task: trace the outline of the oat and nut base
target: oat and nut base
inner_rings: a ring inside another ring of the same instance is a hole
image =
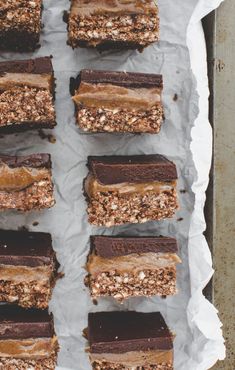
[[[41,284],[36,281],[16,283],[8,281],[0,280],[0,302],[6,302],[18,304],[20,306],[27,308],[35,307],[41,309],[47,309],[48,305],[51,295],[52,289],[49,284]]]
[[[104,41],[106,40],[114,42],[128,42],[139,45],[140,47],[144,47],[158,40],[159,34],[159,20],[155,13],[151,15],[128,15],[122,16],[98,15],[90,17],[82,17],[75,15],[71,15],[69,18],[69,44],[74,48],[79,46],[79,41],[87,42],[90,47],[96,47]]]
[[[110,227],[115,225],[119,225],[127,223],[143,223],[152,220],[158,220],[173,217],[178,206],[176,190],[166,191],[157,194],[154,192],[150,191],[143,194],[136,193],[124,195],[121,195],[117,192],[97,192],[96,197],[88,200],[88,207],[87,209],[89,222],[94,225]]]
[[[103,272],[94,277],[90,276],[86,279],[91,291],[91,296],[95,299],[100,296],[111,296],[120,301],[130,297],[145,296],[156,296],[154,295],[165,296],[176,294],[176,266],[171,266],[152,270],[142,270],[136,275],[131,272],[126,272],[122,274],[118,273],[117,271]]]
[[[57,355],[54,353],[51,357],[43,359],[33,360],[27,360],[15,358],[6,358],[0,357],[0,370],[54,370],[56,366],[57,359]]]
[[[52,181],[48,180],[43,180],[39,182],[36,182],[32,185],[25,189],[20,191],[8,192],[4,191],[0,191],[0,210],[13,209],[23,211],[29,211],[33,209],[39,210],[41,209],[48,208],[52,207],[55,203],[53,195],[53,186]]]
[[[77,108],[77,121],[79,126],[83,131],[94,132],[119,132],[142,133],[159,133],[163,119],[163,109],[161,105],[155,106],[150,110],[140,111],[142,110],[135,110],[121,109],[117,108],[112,110],[111,109],[87,107]]]
[[[22,86],[24,87],[16,87],[0,92],[0,129],[1,126],[31,122],[40,127],[40,123],[46,123],[50,125],[55,124],[55,112],[53,104],[53,99],[51,93],[47,90],[34,88],[32,87]]]
[[[149,365],[134,367],[128,367],[121,365],[123,364],[117,365],[119,364],[114,364],[106,362],[95,362],[92,364],[92,368],[96,370],[173,370],[173,368],[172,364],[163,363],[158,365]]]

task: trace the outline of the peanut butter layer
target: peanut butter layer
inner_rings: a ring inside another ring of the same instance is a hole
[[[29,282],[32,281],[36,281],[41,283],[42,284],[48,283],[50,281],[52,273],[53,273],[52,268],[53,267],[47,266],[30,267],[24,266],[2,265],[0,263],[0,280],[10,281],[13,283],[19,283],[25,281]]]
[[[146,110],[151,109],[155,105],[160,105],[161,101],[161,92],[160,88],[128,88],[120,86],[109,84],[104,84],[100,83],[96,84],[92,84],[84,82],[82,82],[79,87],[73,99],[77,105],[81,105],[89,107],[100,107],[109,109],[113,109],[119,107],[132,109],[139,110]]]
[[[88,260],[87,267],[88,272],[92,275],[96,275],[103,272],[111,271],[115,270],[119,273],[124,273],[130,270],[133,274],[137,274],[139,271],[148,270],[154,270],[165,267],[174,265],[181,262],[180,258],[174,253],[142,253],[140,254],[133,254],[111,258],[103,258],[94,254],[90,255]]]
[[[157,8],[153,0],[93,0],[88,1],[86,0],[72,0],[72,4],[71,13],[73,15],[78,15],[83,17],[95,15],[109,14],[111,15],[134,14],[142,14],[157,13]]]
[[[11,358],[11,357],[23,359],[41,359],[50,357],[57,347],[58,345],[57,339],[55,336],[52,338],[43,338],[21,339],[13,340],[9,339],[5,340],[0,340],[0,357],[5,358]]]
[[[89,174],[85,181],[85,188],[86,194],[90,197],[94,197],[97,193],[108,192],[116,192],[119,194],[127,194],[136,193],[143,194],[149,191],[159,193],[163,191],[170,191],[176,188],[176,181],[163,182],[153,181],[155,182],[137,183],[138,184],[130,183],[122,183],[106,185],[102,184],[97,181],[93,175]]]
[[[0,166],[0,191],[12,192],[16,191],[20,191],[32,185],[37,182],[51,179],[51,174],[49,169],[43,168],[38,169],[34,168],[26,167],[11,168],[5,164],[3,162]]]
[[[45,89],[51,91],[52,89],[52,75],[50,74],[42,74],[20,73],[12,73],[8,72],[10,73],[5,73],[2,75],[0,75],[0,91],[2,90],[6,90],[12,88],[16,86],[25,86],[34,87],[40,89]]]
[[[167,351],[154,350],[150,351],[134,351],[123,353],[114,354],[116,353],[90,353],[90,359],[92,363],[98,361],[102,361],[109,362],[113,364],[119,364],[126,367],[131,369],[134,367],[140,366],[141,369],[142,366],[155,365],[155,364],[168,363],[173,364],[173,351],[171,350]]]

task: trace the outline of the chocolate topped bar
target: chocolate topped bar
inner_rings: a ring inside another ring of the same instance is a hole
[[[0,265],[2,264],[7,265],[35,267],[49,265],[53,263],[55,256],[52,246],[52,242],[51,235],[48,233],[22,231],[4,230],[0,230]]]
[[[180,258],[177,256],[178,248],[176,239],[166,237],[159,237],[101,236],[91,236],[90,240],[91,248],[87,263],[87,269],[88,273],[85,282],[89,287],[92,298],[96,299],[102,296],[111,296],[120,301],[130,297],[159,295],[160,296],[167,296],[176,294],[176,264],[181,262]]]
[[[178,207],[176,188],[177,172],[175,164],[161,155],[157,154],[153,155],[117,156],[92,156],[88,157],[88,163],[89,173],[84,182],[84,189],[88,204],[89,223],[99,226],[108,226],[120,225],[126,223],[141,223],[152,220],[159,220],[165,218],[172,217]]]
[[[39,42],[41,27],[42,0],[36,0],[32,1],[24,0],[0,0],[0,49],[4,50],[24,52],[32,51],[39,47]]]
[[[158,181],[169,182],[177,179],[177,173],[175,164],[163,156],[156,154],[154,155],[146,155],[124,156],[102,156],[104,157],[92,156],[88,157],[88,167],[99,183],[106,185],[124,183],[141,183]]]
[[[9,133],[31,129],[48,128],[52,128],[56,125],[54,103],[54,74],[50,56],[31,60],[25,60],[5,62],[0,62],[0,133]]]
[[[58,342],[54,332],[54,328],[53,317],[48,312],[35,309],[30,309],[26,310],[13,305],[0,305],[0,368],[3,369],[20,370],[29,369],[46,370],[44,369],[54,370],[57,362]]]
[[[0,280],[0,302],[16,303],[21,306],[28,308],[33,307],[44,309],[48,307],[53,288],[58,277],[57,269],[59,265],[52,247],[52,240],[50,234],[24,231],[0,230],[0,269],[1,273]]]
[[[159,312],[151,313],[142,313],[131,311],[115,311],[113,312],[104,312],[90,313],[88,317],[88,337],[90,349],[90,358],[93,369],[144,369],[157,369],[164,370],[173,369],[173,335],[168,328],[162,316]]]
[[[25,211],[36,209],[48,208],[54,205],[55,201],[53,195],[53,187],[51,171],[51,160],[49,154],[32,154],[34,155],[22,156],[12,156],[0,155],[0,210],[15,209]]]
[[[5,339],[21,339],[43,337],[52,337],[54,334],[54,328],[52,315],[49,315],[47,311],[35,309],[30,309],[26,310],[22,308],[12,305],[0,305],[0,330],[1,336],[0,340]]]
[[[68,20],[68,42],[73,48],[80,47],[94,47],[100,50],[115,49],[138,49],[141,51],[145,47],[158,40],[159,36],[159,27],[158,8],[154,0],[131,0],[127,1],[119,0],[92,0],[88,2],[85,0],[72,0],[70,12]]]
[[[78,125],[82,130],[90,132],[111,132],[152,133],[159,133],[163,119],[163,109],[161,97],[163,86],[162,76],[160,75],[141,73],[119,72],[87,70],[82,70],[76,79],[71,79],[70,89],[76,106],[76,113]]]
[[[168,237],[155,237],[143,236],[139,237],[117,236],[90,236],[91,248],[97,256],[104,258],[110,258],[122,256],[126,256],[135,253],[135,254],[148,253],[178,253],[178,248],[176,239]]]

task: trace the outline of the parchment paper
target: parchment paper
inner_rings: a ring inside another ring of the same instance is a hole
[[[41,40],[42,48],[31,54],[21,54],[5,53],[0,55],[0,60],[19,59],[48,55],[53,55],[53,61],[57,83],[56,94],[57,126],[53,133],[56,138],[56,143],[52,144],[40,138],[37,132],[6,136],[0,139],[0,149],[2,153],[23,155],[27,153],[48,152],[52,154],[54,179],[57,204],[50,210],[25,214],[10,212],[0,214],[0,227],[10,229],[25,226],[34,231],[43,231],[52,233],[54,246],[65,277],[57,283],[50,306],[55,318],[55,325],[61,348],[59,355],[58,369],[77,370],[90,369],[88,357],[84,350],[86,343],[81,331],[87,326],[87,315],[89,311],[119,309],[132,309],[142,311],[161,311],[171,329],[176,333],[175,346],[175,370],[207,370],[218,360],[224,357],[225,351],[220,322],[215,308],[202,296],[202,291],[213,273],[211,256],[203,234],[205,227],[203,209],[211,159],[212,136],[208,118],[208,88],[205,43],[200,19],[206,14],[220,4],[218,0],[159,0],[161,24],[161,42],[149,47],[141,54],[136,51],[114,52],[99,53],[93,50],[80,49],[73,51],[66,43],[66,25],[62,20],[63,11],[69,8],[69,0],[45,0],[43,16],[44,29]],[[179,183],[178,187],[181,207],[174,219],[142,225],[131,225],[109,229],[93,229],[87,224],[86,207],[82,193],[82,181],[87,172],[86,159],[88,155],[137,154],[161,153],[176,162],[179,175]],[[159,298],[143,299],[131,299],[122,306],[109,299],[102,299],[97,306],[93,305],[83,284],[85,273],[83,268],[89,248],[88,241],[90,233],[109,234],[123,233],[137,235],[170,235],[178,239],[182,264],[178,269],[178,295],[164,300]],[[75,125],[74,107],[69,94],[69,78],[78,74],[80,68],[89,68],[161,73],[164,77],[164,103],[166,120],[159,135],[145,135],[81,134]],[[37,227],[32,225],[34,221],[40,222]]]

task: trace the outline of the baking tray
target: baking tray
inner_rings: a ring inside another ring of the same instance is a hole
[[[233,370],[235,366],[235,355],[234,351],[235,345],[234,307],[235,301],[231,293],[234,289],[235,277],[235,271],[234,267],[235,257],[234,239],[235,235],[235,194],[234,190],[235,178],[234,164],[235,138],[234,118],[235,114],[235,91],[234,86],[235,70],[234,66],[235,56],[234,34],[235,26],[235,2],[231,0],[226,0],[219,9],[209,15],[203,22],[206,37],[208,54],[208,68],[210,91],[210,121],[213,127],[213,161],[210,176],[210,182],[207,193],[207,199],[205,211],[207,222],[206,236],[213,255],[213,260],[215,271],[214,277],[205,290],[206,295],[211,299],[219,311],[220,318],[223,323],[223,330],[226,343],[227,353],[226,360],[215,365],[213,370]]]

